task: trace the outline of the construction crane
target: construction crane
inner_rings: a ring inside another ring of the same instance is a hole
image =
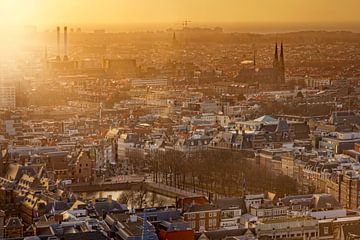
[[[188,24],[192,22],[189,20],[185,20],[185,22],[184,20],[182,24],[183,28],[183,29],[187,28]]]

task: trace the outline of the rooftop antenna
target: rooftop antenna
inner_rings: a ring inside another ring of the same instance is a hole
[[[147,231],[148,231],[147,226],[147,217],[146,212],[147,214],[147,210],[145,207],[144,211],[143,224],[143,229],[142,240],[148,240]]]
[[[186,19],[187,20],[183,21],[183,29],[186,29],[188,25],[191,21]]]

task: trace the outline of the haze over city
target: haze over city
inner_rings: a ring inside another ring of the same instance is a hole
[[[323,240],[360,240],[360,27],[360,0],[92,0],[0,0],[0,239],[11,240]]]
[[[238,31],[250,30],[249,25],[254,27],[255,32],[259,30],[258,25],[262,26],[261,30],[267,32],[264,23],[277,26],[278,29],[295,30],[312,27],[318,29],[322,27],[326,29],[336,28],[340,30],[341,24],[348,29],[359,30],[357,25],[360,21],[358,10],[360,6],[360,2],[356,0],[333,0],[330,5],[328,0],[227,0],[223,2],[216,0],[178,0],[174,1],[160,0],[111,0],[105,1],[95,0],[91,1],[85,0],[66,0],[60,1],[52,0],[48,1],[36,0],[2,0],[0,4],[1,26],[12,26],[35,25],[42,29],[58,24],[67,24],[89,26],[95,25],[110,26],[118,30],[144,29],[150,26],[154,29],[165,26],[164,24],[176,24],[188,19],[199,25],[207,25],[211,23],[224,23],[228,25],[238,24],[246,29],[228,27],[229,30],[234,29]]]

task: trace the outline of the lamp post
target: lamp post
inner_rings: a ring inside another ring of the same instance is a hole
[[[147,210],[148,209],[144,208],[143,223],[143,229],[142,240],[148,240],[147,231],[148,230],[147,227],[147,217],[146,212],[147,214]]]

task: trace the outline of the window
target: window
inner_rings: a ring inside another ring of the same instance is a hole
[[[195,229],[196,225],[195,221],[191,221],[191,225],[192,229]]]
[[[204,227],[205,225],[205,220],[200,220],[200,225],[199,223],[200,227]]]
[[[214,214],[210,212],[209,215],[209,217],[212,217],[213,215]]]
[[[328,227],[324,227],[324,233],[325,235],[329,234],[329,228]]]
[[[213,227],[217,227],[217,220],[216,219],[212,219],[212,223]]]
[[[205,218],[205,213],[200,213],[200,218]]]

